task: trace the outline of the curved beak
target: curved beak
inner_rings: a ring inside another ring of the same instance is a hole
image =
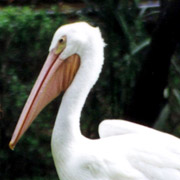
[[[45,106],[58,96],[61,92],[66,90],[68,88],[72,81],[80,65],[80,59],[78,55],[76,54],[71,56],[67,59],[65,60],[61,60],[60,55],[55,52],[55,50],[52,50],[49,54],[41,71],[35,83],[34,87],[33,87],[21,114],[13,134],[11,140],[9,144],[9,147],[13,150],[15,146],[19,140],[37,116]]]

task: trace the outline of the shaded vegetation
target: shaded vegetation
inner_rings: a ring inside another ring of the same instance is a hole
[[[53,107],[52,106],[47,109],[37,121],[37,124],[30,129],[26,138],[19,145],[15,153],[11,152],[8,147],[8,143],[10,137],[26,99],[39,72],[48,52],[49,44],[53,34],[60,25],[64,23],[64,18],[57,12],[53,11],[53,14],[48,14],[48,12],[42,11],[34,11],[28,8],[15,8],[9,7],[0,11],[0,35],[1,55],[0,59],[1,65],[0,80],[1,84],[0,88],[1,96],[1,107],[3,116],[0,122],[0,134],[1,132],[0,141],[0,179],[16,179],[24,177],[38,179],[34,177],[34,175],[47,178],[48,179],[53,179],[53,174],[56,177],[55,171],[49,171],[53,165],[50,150],[50,137],[51,131],[55,117],[55,114],[51,113]]]
[[[132,103],[131,102],[128,108],[130,118],[138,119],[138,122],[142,122],[145,118],[147,124],[151,125],[155,122],[160,110],[166,102],[166,100],[163,96],[163,92],[167,85],[168,87],[168,79],[170,67],[171,59],[176,49],[177,44],[180,42],[180,35],[179,37],[180,26],[178,22],[177,24],[176,18],[180,18],[180,1],[173,1],[167,4],[169,5],[160,13],[160,17],[158,21],[154,31],[152,35],[150,47],[143,64],[142,69],[136,83],[135,90]]]

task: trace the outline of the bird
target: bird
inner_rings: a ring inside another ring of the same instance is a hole
[[[81,112],[88,94],[98,79],[102,69],[104,61],[104,49],[106,45],[103,38],[99,27],[95,27],[86,22],[77,22],[64,25],[57,29],[54,35],[49,49],[49,53],[27,101],[23,109],[9,144],[10,148],[13,150],[19,140],[34,120],[45,106],[58,96],[62,92],[64,92],[58,112],[52,134],[51,145],[52,153],[57,173],[61,180],[171,180],[180,180],[180,139],[172,135],[125,120],[117,119],[108,119],[101,122],[99,126],[99,139],[90,139],[82,135],[80,128],[80,120]]]

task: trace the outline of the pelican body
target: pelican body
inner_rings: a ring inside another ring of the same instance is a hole
[[[21,137],[33,121],[44,107],[61,93],[61,91],[65,91],[56,119],[53,131],[51,144],[53,157],[58,175],[61,180],[180,180],[180,140],[174,136],[164,133],[133,123],[122,120],[106,120],[101,123],[99,127],[99,131],[100,139],[92,140],[85,137],[81,134],[80,127],[80,121],[81,111],[90,90],[97,80],[101,71],[104,60],[104,48],[105,44],[101,36],[99,28],[95,28],[84,22],[80,22],[60,27],[55,33],[49,49],[49,54],[46,61],[34,86],[22,112],[9,145],[12,150]]]

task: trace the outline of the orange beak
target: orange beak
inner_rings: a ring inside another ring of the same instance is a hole
[[[19,140],[37,116],[45,106],[58,96],[61,92],[66,90],[68,88],[72,81],[80,65],[80,57],[76,54],[75,54],[64,60],[60,60],[60,54],[57,54],[55,50],[52,50],[49,54],[43,67],[34,86],[26,103],[21,114],[15,129],[13,135],[9,144],[9,147],[13,150],[15,146]]]

